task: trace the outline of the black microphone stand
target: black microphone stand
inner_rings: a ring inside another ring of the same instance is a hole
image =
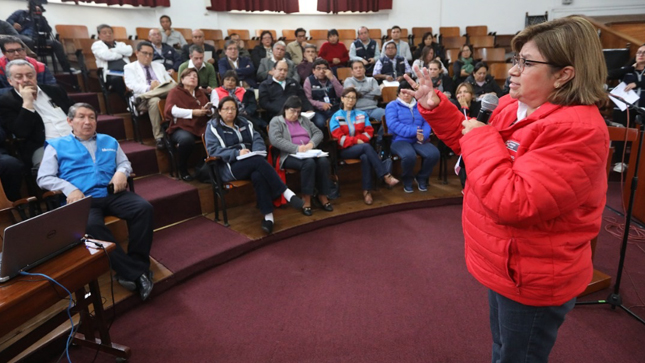
[[[642,147],[645,133],[642,118],[645,114],[645,110],[639,107],[633,105],[627,102],[620,97],[609,94],[609,96],[626,104],[632,110],[636,113],[636,124],[639,125],[640,141],[638,148],[634,173],[631,183],[631,187],[628,205],[626,213],[626,219],[617,274],[613,292],[604,300],[590,301],[581,301],[576,303],[576,305],[602,305],[609,304],[613,311],[617,306],[623,310],[643,324],[645,324],[645,320],[637,315],[626,307],[623,303],[620,293],[620,286],[626,253],[632,216],[633,203],[638,182],[638,174]]]

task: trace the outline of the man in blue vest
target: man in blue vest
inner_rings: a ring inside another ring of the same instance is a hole
[[[326,60],[319,58],[314,61],[313,66],[313,74],[308,77],[305,81],[303,87],[306,96],[309,101],[314,107],[316,114],[312,120],[319,129],[324,130],[326,126],[326,120],[330,118],[339,108],[340,104],[340,97],[343,91],[343,87],[329,68],[329,64]]]
[[[384,80],[391,82],[395,81],[400,82],[404,80],[404,74],[408,74],[410,77],[411,71],[410,65],[404,57],[396,55],[396,44],[390,40],[384,45],[385,55],[377,61],[373,72],[373,76],[377,81],[381,82]]]
[[[104,215],[112,215],[127,221],[129,234],[129,241],[127,254],[116,242],[116,249],[110,253],[111,266],[117,273],[117,280],[122,286],[131,291],[138,290],[142,300],[147,300],[152,290],[153,286],[149,255],[153,233],[153,208],[146,200],[135,194],[126,190],[127,180],[132,170],[131,165],[116,139],[108,135],[96,133],[96,112],[90,104],[78,103],[69,108],[68,121],[73,133],[64,137],[47,140],[42,163],[38,172],[37,183],[41,189],[62,191],[67,198],[67,203],[72,203],[88,196],[92,196],[92,203],[86,233],[96,239],[115,242],[115,238],[104,223]]]
[[[369,29],[364,26],[358,29],[358,38],[351,44],[349,52],[350,61],[361,61],[366,69],[366,75],[370,76],[372,75],[374,66],[376,62],[380,57],[380,51],[378,45],[375,40],[370,39],[369,34]]]

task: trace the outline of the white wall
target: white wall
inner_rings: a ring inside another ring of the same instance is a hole
[[[145,27],[158,26],[158,17],[163,14],[171,15],[175,27],[221,29],[238,28],[254,30],[261,29],[291,29],[302,27],[309,29],[354,28],[360,25],[385,30],[395,24],[407,28],[418,26],[431,26],[437,30],[441,26],[460,26],[463,33],[466,25],[488,25],[489,31],[495,31],[499,34],[513,34],[523,28],[525,14],[538,15],[548,11],[550,18],[566,16],[571,14],[602,15],[633,14],[645,14],[645,0],[573,0],[572,5],[562,5],[562,0],[461,0],[457,1],[441,0],[394,0],[392,10],[369,14],[342,14],[338,15],[320,14],[265,14],[219,13],[205,10],[209,0],[171,0],[171,8],[131,8],[96,6],[77,6],[72,3],[58,4],[51,1],[46,7],[46,15],[52,27],[56,24],[73,24],[86,25],[93,35],[97,24],[104,23],[126,27],[129,34],[135,34],[136,26]],[[26,0],[0,0],[0,18],[5,19],[16,9],[26,8]],[[315,9],[309,2],[307,6],[301,6],[301,10]],[[312,2],[316,0],[300,0]]]

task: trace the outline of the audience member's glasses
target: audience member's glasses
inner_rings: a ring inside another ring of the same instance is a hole
[[[14,54],[22,52],[26,51],[25,50],[25,48],[18,48],[14,49],[6,49],[5,52],[6,53],[10,54]]]
[[[539,61],[526,59],[517,55],[512,58],[512,62],[513,66],[518,66],[519,71],[522,72],[526,66],[532,67],[535,64],[544,64],[553,66],[557,66],[556,64],[549,62]]]
[[[221,109],[222,112],[235,112],[237,109],[238,108],[230,107],[226,107]]]
[[[345,99],[350,100],[355,100],[358,98],[354,96],[344,96]]]
[[[639,51],[635,54],[639,56],[641,55],[645,55],[645,51]]]
[[[153,53],[151,52],[140,51],[139,53],[143,55],[148,57],[153,56]]]
[[[299,108],[287,108],[286,111],[292,113],[300,113],[301,109]]]

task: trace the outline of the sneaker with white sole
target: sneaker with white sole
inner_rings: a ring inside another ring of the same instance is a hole
[[[413,187],[410,185],[404,185],[404,189],[403,187],[405,193],[413,193]]]
[[[420,180],[417,178],[414,179],[417,184],[418,188],[419,191],[423,192],[427,192],[427,182],[422,180]]]

